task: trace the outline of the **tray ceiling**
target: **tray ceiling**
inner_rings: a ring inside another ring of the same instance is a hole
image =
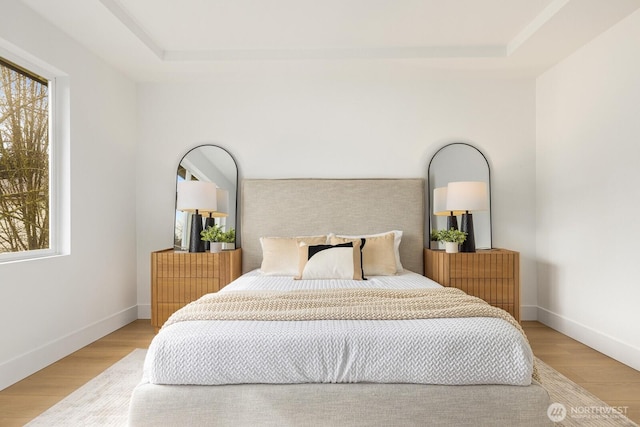
[[[449,69],[499,69],[535,74],[545,70],[640,7],[640,0],[304,0],[21,0],[27,5],[91,50],[137,80],[157,79],[164,76],[223,68],[228,62],[348,60],[376,60],[385,59],[420,61],[430,67]]]

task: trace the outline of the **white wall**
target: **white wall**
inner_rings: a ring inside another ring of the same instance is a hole
[[[640,369],[640,245],[640,223],[635,216],[640,209],[640,175],[637,170],[640,153],[640,12],[636,12],[537,79],[537,143],[536,147],[537,181],[537,239],[539,320],[635,368]]]
[[[522,253],[522,304],[535,316],[536,297],[535,246],[535,83],[533,79],[508,79],[481,72],[451,73],[428,71],[413,61],[316,61],[291,63],[280,62],[221,64],[221,71],[188,82],[174,83],[143,83],[138,86],[139,126],[137,201],[138,299],[141,317],[149,317],[150,285],[149,252],[172,246],[175,176],[178,161],[189,148],[202,143],[215,143],[228,149],[238,160],[241,178],[337,177],[425,177],[430,157],[445,143],[459,141],[473,143],[487,155],[492,167],[494,220],[494,246],[514,249]]]
[[[137,318],[135,283],[136,268],[135,235],[135,142],[136,132],[135,85],[16,0],[3,1],[0,17],[0,45],[15,50],[22,50],[63,71],[68,77],[70,92],[70,174],[66,183],[71,224],[70,255],[31,261],[0,264],[0,382],[1,389]]]

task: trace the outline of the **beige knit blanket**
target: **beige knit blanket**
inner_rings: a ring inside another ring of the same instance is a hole
[[[456,288],[442,288],[411,290],[373,289],[341,289],[278,291],[232,291],[206,295],[177,311],[168,319],[163,328],[178,322],[193,320],[254,320],[277,321],[327,320],[395,320],[470,317],[491,317],[503,319],[515,327],[526,339],[526,335],[518,322],[506,311],[492,306],[479,298],[471,296]],[[534,364],[533,379],[540,381]]]

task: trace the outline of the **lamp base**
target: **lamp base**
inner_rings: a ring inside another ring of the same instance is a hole
[[[461,227],[460,231],[466,232],[467,236],[466,240],[461,244],[460,248],[460,252],[476,252],[475,243],[473,223],[473,219],[472,214],[468,213],[463,213],[461,221]]]
[[[454,215],[452,214],[447,217],[447,230],[451,230],[452,228],[456,230],[458,230],[458,226],[457,217]]]
[[[204,241],[201,240],[201,232],[203,231],[202,216],[198,212],[192,215],[191,225],[191,229],[189,245],[189,252],[204,252]]]
[[[206,230],[209,227],[213,227],[215,224],[215,219],[210,216],[205,218],[204,228],[202,228]],[[210,241],[204,241],[204,249],[205,253],[210,251],[211,243]]]

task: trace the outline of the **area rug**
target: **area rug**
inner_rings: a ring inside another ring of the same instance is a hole
[[[132,391],[140,381],[142,374],[142,368],[146,350],[137,349],[36,418],[27,425],[31,427],[38,426],[126,426],[129,401]],[[608,405],[546,364],[538,359],[538,367],[544,387],[548,390],[552,403],[548,412],[550,418],[554,420],[556,426],[571,427],[577,426],[596,427],[638,426],[621,413]]]
[[[142,349],[137,349],[132,352],[65,398],[26,425],[31,427],[42,426],[50,427],[55,426],[81,427],[90,426],[125,426],[127,421],[129,402],[132,391],[142,378],[142,369],[146,351]]]

